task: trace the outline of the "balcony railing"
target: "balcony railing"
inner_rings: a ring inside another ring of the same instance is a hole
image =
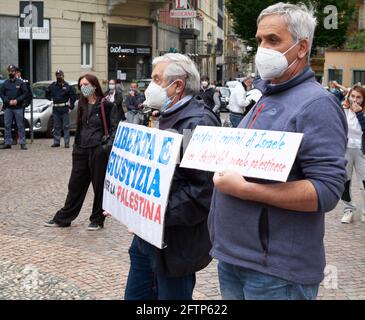
[[[215,54],[215,49],[216,49],[214,44],[213,43],[209,43],[206,41],[198,41],[197,50],[197,54],[198,52],[199,56],[211,56]]]
[[[202,28],[202,23],[199,19],[195,18],[191,18],[193,19],[180,19],[180,32],[181,38],[186,39],[195,39],[200,35]]]

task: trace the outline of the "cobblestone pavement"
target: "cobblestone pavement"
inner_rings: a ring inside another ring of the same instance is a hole
[[[21,151],[17,145],[10,150],[0,150],[0,213],[1,217],[0,230],[0,299],[122,299],[129,266],[128,249],[131,239],[124,226],[112,218],[108,218],[102,231],[90,232],[86,230],[92,203],[92,190],[89,191],[80,215],[72,224],[71,228],[60,229],[43,227],[43,222],[51,218],[64,203],[71,166],[71,149],[60,148],[56,149],[50,148],[53,140],[40,138],[28,145],[29,151]],[[340,220],[342,215],[340,204],[333,212],[327,215],[326,246],[329,275],[319,291],[319,299],[365,299],[365,224],[357,218],[352,225],[341,225]],[[209,300],[220,299],[215,260],[206,269],[198,273],[196,289],[194,295],[195,299]],[[356,186],[355,199],[360,203],[360,189]]]

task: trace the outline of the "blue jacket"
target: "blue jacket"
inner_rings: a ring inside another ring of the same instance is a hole
[[[168,277],[172,276],[177,277],[190,275],[206,267],[212,259],[209,254],[211,247],[207,225],[207,221],[213,188],[213,183],[212,181],[213,173],[204,171],[182,168],[177,166],[173,177],[165,216],[164,241],[167,246],[164,250],[156,249],[155,264],[155,271]],[[205,126],[221,126],[220,121],[214,113],[201,101],[194,98],[179,108],[169,113],[162,113],[159,123],[159,128],[163,130],[173,129],[183,135],[185,130],[194,130],[198,125]]]
[[[325,213],[333,209],[341,197],[346,179],[346,164],[345,155],[347,140],[347,123],[342,109],[336,97],[324,89],[316,82],[313,71],[307,67],[301,74],[285,83],[278,85],[272,85],[260,79],[254,86],[263,92],[263,96],[257,104],[247,115],[240,124],[241,129],[249,127],[259,107],[264,104],[262,111],[255,121],[253,129],[258,129],[305,133],[292,169],[287,181],[307,179],[313,184],[318,196],[318,211],[311,213],[286,210],[261,203],[241,200],[214,190],[208,224],[213,247],[211,251],[212,256],[227,263],[243,267],[301,284],[317,284],[324,279],[325,253],[323,240],[325,229]],[[259,183],[274,183],[270,181],[254,179],[246,179]]]
[[[29,94],[27,87],[27,86],[22,80],[18,79],[12,79],[14,80],[7,79],[4,83],[0,90],[0,96],[3,101],[4,105],[4,109],[7,108],[18,109],[23,108],[25,107],[24,103],[27,98]],[[14,99],[18,100],[17,101],[17,105],[15,106],[10,106],[9,104],[10,100]]]

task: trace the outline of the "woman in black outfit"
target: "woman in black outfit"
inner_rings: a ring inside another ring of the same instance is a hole
[[[75,142],[72,154],[72,169],[68,187],[68,192],[64,207],[55,214],[54,218],[44,224],[48,227],[70,227],[72,222],[78,215],[82,207],[88,189],[91,181],[93,187],[94,195],[93,207],[88,228],[89,231],[95,231],[103,228],[105,218],[103,214],[102,203],[104,182],[110,147],[113,141],[116,129],[120,120],[125,120],[123,109],[119,110],[114,104],[105,99],[98,79],[93,75],[87,74],[79,78],[78,85],[82,95],[79,101],[77,130],[75,136]],[[102,104],[104,107],[106,124],[107,128],[104,128],[103,121]],[[105,129],[111,137],[106,144],[103,144],[106,136]]]
[[[118,90],[117,84],[116,80],[112,79],[109,80],[108,89],[105,93],[105,98],[106,100],[115,104],[119,113],[123,113],[124,115],[123,104],[123,95],[122,91]]]

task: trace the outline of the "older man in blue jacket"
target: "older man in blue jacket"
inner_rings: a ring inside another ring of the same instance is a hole
[[[256,38],[259,46],[256,58],[256,64],[262,80],[255,83],[255,87],[261,90],[263,94],[261,99],[240,124],[239,128],[247,128],[304,133],[303,140],[287,182],[283,183],[245,178],[235,172],[227,171],[214,175],[215,188],[208,223],[213,247],[210,254],[219,261],[218,269],[222,299],[316,299],[319,286],[324,277],[325,253],[323,240],[325,227],[325,213],[331,211],[339,201],[346,181],[345,158],[347,127],[345,117],[337,99],[321,87],[316,81],[308,62],[316,23],[313,13],[306,6],[278,3],[263,10],[259,17]]]
[[[164,242],[167,246],[162,250],[154,247],[139,237],[135,235],[129,251],[131,263],[125,294],[125,300],[191,300],[195,283],[195,273],[208,265],[212,259],[209,254],[211,247],[207,225],[207,221],[213,188],[212,173],[177,167],[173,177],[168,203],[165,215],[164,232]],[[186,130],[193,130],[197,125],[210,126],[220,126],[220,121],[212,110],[201,100],[195,98],[199,91],[200,77],[195,65],[191,59],[181,54],[171,53],[155,58],[153,62],[152,82],[145,92],[147,106],[161,111],[159,122],[159,128],[163,130],[174,130],[181,134]]]

